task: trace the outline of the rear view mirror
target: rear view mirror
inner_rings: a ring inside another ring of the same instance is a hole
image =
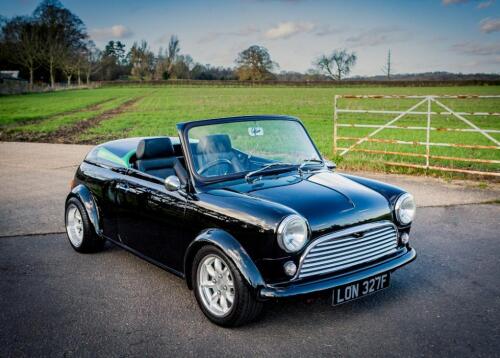
[[[165,187],[168,191],[176,191],[180,189],[181,185],[180,181],[178,177],[174,175],[172,175],[166,178],[164,183]]]

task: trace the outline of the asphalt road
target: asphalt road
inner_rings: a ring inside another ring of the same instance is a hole
[[[423,179],[388,177],[391,182],[401,183],[415,193],[420,206],[410,238],[419,255],[416,261],[394,273],[390,289],[333,309],[326,294],[268,303],[261,321],[236,329],[224,329],[211,324],[198,309],[195,299],[182,280],[112,245],[99,254],[81,255],[72,250],[64,234],[39,234],[61,231],[60,208],[73,167],[88,148],[43,145],[21,146],[17,155],[25,158],[19,163],[4,152],[8,144],[0,143],[0,285],[0,357],[19,356],[250,356],[500,356],[500,236],[499,231],[500,205],[474,203],[498,198],[495,191],[479,190],[472,184],[458,185]],[[60,161],[48,157],[60,156]]]
[[[110,244],[103,253],[88,255],[78,254],[71,249],[64,235],[52,235],[5,238],[0,239],[0,356],[142,356],[146,354],[152,356],[357,356],[498,356],[500,351],[500,244],[497,221],[500,216],[500,207],[493,205],[473,205],[445,208],[427,208],[419,211],[411,239],[420,255],[415,262],[394,273],[391,288],[360,300],[332,309],[326,296],[270,302],[261,321],[236,329],[222,329],[208,322],[199,310],[192,294],[181,280]]]

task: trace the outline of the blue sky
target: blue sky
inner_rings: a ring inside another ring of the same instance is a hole
[[[346,48],[358,53],[358,62],[351,75],[379,75],[389,48],[392,52],[395,73],[435,71],[447,71],[468,73],[481,72],[500,72],[500,0],[457,0],[373,1],[354,0],[348,1],[294,0],[174,1],[145,0],[131,1],[62,0],[63,4],[80,17],[98,46],[102,47],[109,39],[120,40],[130,46],[134,41],[146,39],[155,53],[161,46],[165,47],[171,34],[177,34],[181,42],[181,52],[191,54],[196,61],[216,65],[232,66],[238,52],[253,44],[264,45],[270,52],[273,60],[280,64],[280,70],[305,71],[310,68],[313,59],[336,48]],[[0,0],[0,15],[7,16],[30,14],[37,5],[37,0]]]

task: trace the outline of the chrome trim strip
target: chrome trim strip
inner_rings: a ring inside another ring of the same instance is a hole
[[[326,241],[354,234],[354,233],[366,231],[372,231],[385,226],[390,226],[394,229],[394,233],[396,237],[396,246],[393,251],[397,252],[397,241],[398,231],[396,226],[393,222],[386,220],[378,222],[354,226],[346,229],[324,235],[309,243],[299,261],[297,272],[291,281],[306,277],[307,271],[301,275],[301,273],[305,260],[310,252],[315,248],[319,249],[318,245],[324,244],[324,246],[320,248],[326,248]],[[344,267],[332,268],[324,269],[319,272],[311,273],[308,275],[327,273],[342,269],[350,265]],[[342,243],[342,241],[357,240],[350,237],[343,239],[341,239],[335,243]],[[391,253],[393,252],[387,252],[373,258],[373,260]],[[371,232],[367,236],[373,236]],[[385,230],[381,230],[382,233]]]
[[[303,278],[316,275],[329,273],[353,266],[351,265],[353,264],[349,263],[342,266],[337,267],[333,270],[330,268],[321,271],[307,272],[301,275],[300,277]],[[398,249],[394,249],[394,250],[382,253],[382,254],[373,257],[370,261],[375,260],[396,252],[398,251]]]
[[[370,230],[371,232],[362,238],[374,236],[388,232],[393,232],[393,228],[389,227],[388,227],[376,230]],[[344,242],[348,244],[351,241],[359,240],[359,238],[354,238],[350,236],[348,238],[335,240],[335,244],[340,243],[344,243]],[[325,243],[323,242],[316,245],[317,246],[322,248],[331,245],[331,243]]]
[[[377,255],[380,253],[388,251],[397,250],[396,247],[392,248],[392,244],[389,246],[382,247],[380,248],[376,248],[367,252],[363,253],[359,255],[355,255],[336,262],[330,262],[323,266],[320,265],[322,263],[316,263],[309,265],[305,265],[308,267],[304,267],[302,271],[305,272],[309,272],[317,270],[319,265],[319,269],[320,268],[334,268],[341,265],[358,261],[367,258],[371,258],[371,256]]]
[[[333,248],[340,248],[339,252],[345,251],[349,248],[361,246],[371,243],[381,241],[391,237],[395,234],[393,230],[392,232],[385,233],[381,235],[375,236],[365,237],[361,239],[353,240],[354,243],[348,243],[337,245],[334,243],[332,243],[328,246],[323,246],[320,248],[315,248],[309,256],[313,257],[324,252],[329,252]]]

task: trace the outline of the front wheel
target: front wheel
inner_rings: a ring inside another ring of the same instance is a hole
[[[198,303],[204,314],[213,322],[219,325],[229,327],[239,326],[254,320],[262,310],[264,304],[257,301],[252,293],[245,283],[238,269],[228,257],[219,249],[213,246],[206,246],[198,251],[193,262],[192,281],[194,284],[194,292]]]
[[[77,252],[93,252],[101,250],[104,245],[104,239],[97,236],[92,226],[87,213],[83,205],[79,199],[72,197],[66,202],[65,219],[65,223],[67,235],[71,245]]]

